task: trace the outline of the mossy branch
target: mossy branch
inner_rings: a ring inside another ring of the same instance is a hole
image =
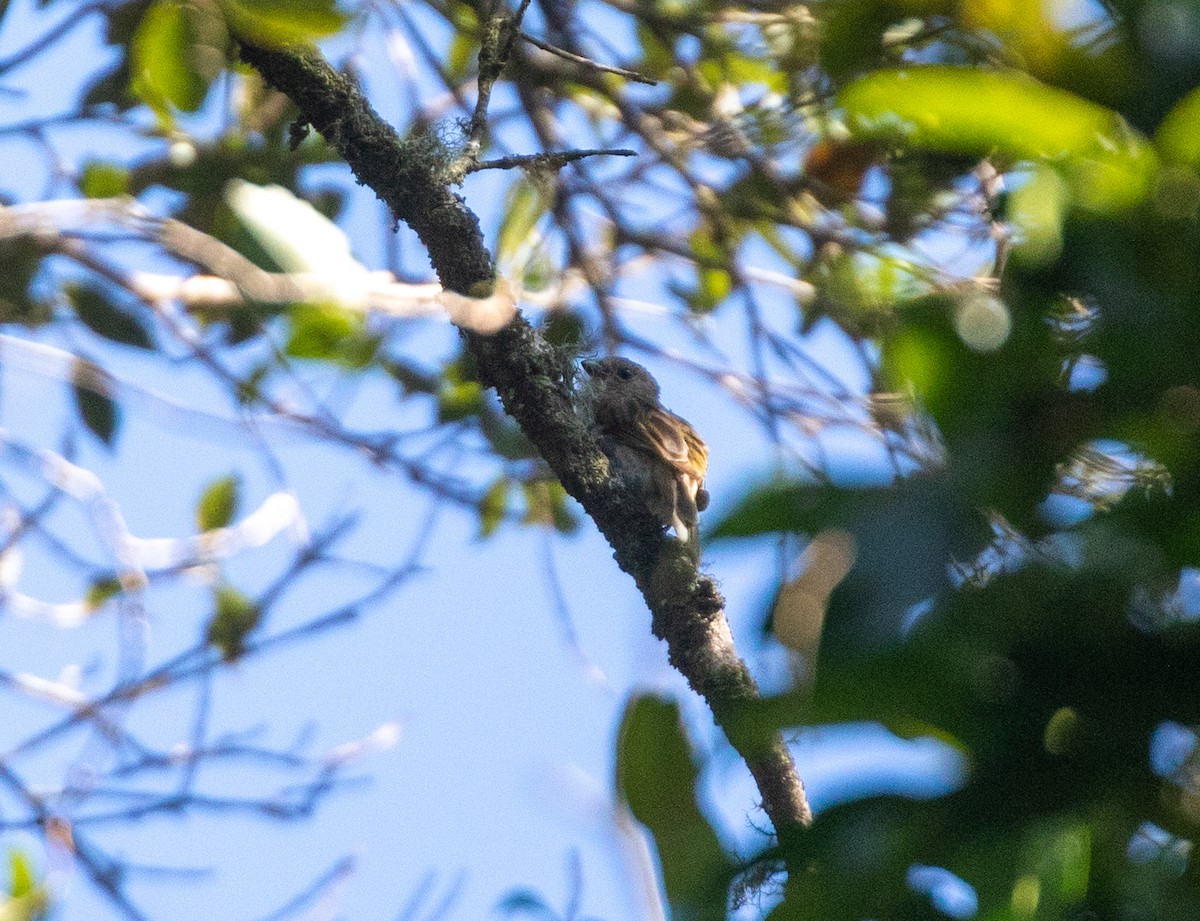
[[[640,497],[623,479],[609,476],[609,462],[574,410],[571,363],[519,315],[494,336],[462,332],[474,357],[481,382],[496,389],[503,404],[560,479],[566,491],[580,502],[613,547],[618,565],[634,578],[651,612],[653,633],[668,644],[670,662],[708,703],[719,726],[730,727],[744,705],[758,697],[757,686],[735,650],[724,612],[724,602],[712,579],[700,573],[682,543],[667,537]],[[360,183],[372,189],[396,218],[416,231],[444,288],[463,294],[477,295],[493,283],[493,266],[476,217],[449,185],[454,169],[451,156],[434,138],[424,135],[403,139],[377,115],[357,87],[311,49],[268,49],[242,44],[241,55],[273,87],[289,96],[298,105],[302,120],[323,135],[339,151]],[[777,735],[768,746],[753,745],[731,733],[731,741],[746,761],[758,785],[764,808],[783,844],[812,820],[808,802],[788,750]]]

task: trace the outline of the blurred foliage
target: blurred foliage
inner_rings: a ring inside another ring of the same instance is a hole
[[[262,615],[261,607],[237,589],[227,584],[216,586],[213,593],[214,611],[206,631],[208,641],[218,649],[227,662],[233,662],[241,658],[245,652],[247,638],[258,625]]]
[[[10,880],[6,897],[0,903],[0,921],[39,921],[49,915],[51,906],[48,891],[37,879],[28,857],[23,851],[12,848],[9,852],[9,874]]]
[[[811,683],[747,709],[734,731],[763,734],[826,722],[877,721],[903,737],[934,736],[963,754],[969,771],[959,792],[924,803],[872,796],[826,810],[788,859],[812,871],[790,883],[771,917],[829,919],[958,917],[1021,919],[1200,918],[1200,876],[1189,852],[1200,829],[1200,611],[1196,591],[1200,554],[1200,269],[1199,133],[1200,25],[1188,8],[1188,38],[1168,43],[1163,9],[1137,3],[1057,12],[1040,3],[910,3],[836,0],[819,6],[819,60],[834,97],[835,130],[802,159],[811,190],[824,207],[849,211],[876,170],[888,242],[939,244],[940,201],[982,162],[1008,178],[985,220],[1009,230],[992,282],[957,285],[930,279],[905,249],[826,247],[808,265],[817,292],[805,320],[827,317],[877,348],[879,391],[906,394],[934,425],[943,464],[864,489],[778,478],[756,488],[707,533],[716,541],[784,533],[806,540],[837,534],[850,564],[823,598]],[[628,716],[617,773],[655,757],[674,790],[625,794],[656,838],[667,882],[705,862],[673,844],[679,831],[703,820],[691,801],[669,805],[692,781],[690,755],[628,730]],[[762,227],[788,220],[779,187],[752,169],[729,187],[724,216]],[[974,908],[951,908],[920,868],[942,868],[971,888]],[[698,280],[726,257],[710,235],[693,238]],[[650,73],[669,73],[661,25],[642,36]],[[1162,752],[1166,726],[1181,737],[1173,763]],[[1089,382],[1072,375],[1081,363],[1096,371]]]

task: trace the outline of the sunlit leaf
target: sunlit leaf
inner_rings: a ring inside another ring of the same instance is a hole
[[[1117,113],[1072,94],[1019,74],[960,67],[930,66],[875,71],[843,88],[837,97],[855,139],[886,139],[920,149],[978,157],[1001,155],[1011,162],[1036,159],[1061,168],[1072,188],[1075,204],[1091,211],[1108,212],[1125,210],[1141,202],[1149,191],[1158,162],[1152,148]]]
[[[80,191],[88,198],[108,198],[126,194],[128,190],[129,171],[125,168],[112,163],[101,161],[92,161],[84,167],[79,180]]]
[[[205,532],[225,527],[231,522],[237,513],[240,502],[241,480],[237,475],[229,475],[216,480],[207,487],[201,496],[196,509],[196,520],[198,531]]]
[[[219,0],[221,8],[232,30],[242,38],[268,47],[279,47],[302,42],[310,42],[331,35],[339,30],[345,22],[345,15],[336,10],[336,0]]]
[[[463,381],[458,383],[447,382],[438,393],[438,417],[440,422],[448,422],[460,420],[479,413],[483,405],[483,389],[477,381]]]
[[[1185,95],[1164,117],[1155,134],[1155,141],[1159,152],[1165,162],[1190,166],[1194,169],[1200,169],[1200,89],[1195,89]]]
[[[529,248],[538,224],[552,202],[552,190],[545,182],[534,176],[521,178],[511,187],[505,200],[504,215],[498,234],[497,245],[497,261],[504,263],[516,261],[522,263],[519,253]]]
[[[211,65],[204,66],[203,56],[216,51],[206,41],[209,37],[201,34],[209,18],[201,6],[173,0],[158,0],[146,12],[131,45],[131,91],[154,110],[162,120],[169,122],[172,116],[172,109],[188,112],[196,111],[204,100],[210,83],[216,72]]]
[[[287,355],[297,358],[326,361],[351,369],[362,369],[372,360],[378,347],[378,339],[366,332],[363,316],[331,305],[303,304],[290,309],[288,316],[290,329],[285,349]]]
[[[10,883],[9,894],[14,898],[20,898],[32,892],[36,885],[36,879],[30,862],[27,856],[23,851],[14,848],[9,851],[10,877]]]

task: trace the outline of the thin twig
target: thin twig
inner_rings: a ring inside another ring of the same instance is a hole
[[[490,160],[477,162],[466,167],[465,172],[471,173],[487,169],[558,169],[569,163],[593,156],[615,156],[628,157],[637,155],[635,150],[619,149],[590,149],[555,152],[527,155],[517,155]]]
[[[607,65],[581,55],[576,54],[551,44],[522,31],[519,34],[521,38],[542,50],[568,61],[602,72],[614,74],[645,85],[656,86],[657,81],[632,70],[611,65]]]

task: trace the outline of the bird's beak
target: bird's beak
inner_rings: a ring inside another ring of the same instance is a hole
[[[583,370],[589,374],[589,376],[594,376],[597,369],[598,362],[593,359],[582,360],[581,365]]]

